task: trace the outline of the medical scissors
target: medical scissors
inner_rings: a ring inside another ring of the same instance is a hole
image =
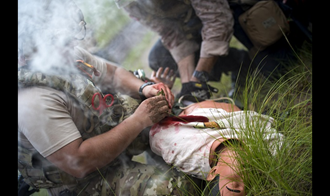
[[[102,95],[99,93],[95,93],[92,98],[92,106],[94,110],[99,110],[99,114],[101,115],[102,114],[104,109],[108,107],[111,107],[112,106],[114,102],[114,98],[112,94],[109,94],[105,95],[102,99]],[[94,100],[96,96],[98,96],[99,102],[99,103],[98,107],[95,107]],[[109,104],[106,103],[106,101],[108,97],[111,97],[111,103]]]

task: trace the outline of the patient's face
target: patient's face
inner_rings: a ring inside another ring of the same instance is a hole
[[[219,182],[220,195],[223,196],[232,196],[230,195],[237,196],[245,195],[244,187],[244,183],[243,183],[241,178],[233,171],[230,169],[228,169],[228,174],[223,173],[223,175],[220,175]],[[230,170],[232,171],[229,171]]]
[[[231,195],[236,196],[245,195],[244,186],[244,185],[243,181],[241,177],[238,173],[238,163],[236,159],[236,153],[233,151],[227,150],[222,153],[221,154],[221,159],[218,163],[217,165],[222,167],[218,171],[220,176],[219,181],[220,196],[227,196]]]

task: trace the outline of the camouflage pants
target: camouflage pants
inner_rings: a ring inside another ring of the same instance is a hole
[[[201,192],[200,187],[202,182],[200,180],[190,177],[183,173],[178,171],[174,168],[168,166],[165,162],[161,163],[157,162],[157,166],[144,164],[132,161],[127,162],[123,159],[121,164],[117,166],[109,168],[104,175],[94,178],[93,181],[85,183],[85,185],[81,186],[81,190],[76,189],[75,191],[78,195],[85,196],[108,196],[117,195],[138,196],[147,195],[151,196],[166,195],[200,195]]]

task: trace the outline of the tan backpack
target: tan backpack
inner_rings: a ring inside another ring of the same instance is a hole
[[[255,48],[261,51],[273,44],[280,39],[283,35],[283,33],[287,34],[290,30],[289,25],[285,16],[275,1],[271,0],[261,1],[257,2],[254,6],[239,16],[239,22],[242,27],[250,39],[253,44]]]

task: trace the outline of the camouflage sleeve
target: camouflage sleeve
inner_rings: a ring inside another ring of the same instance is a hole
[[[227,0],[191,0],[191,3],[197,15],[201,20],[203,24],[202,32],[202,36],[203,40],[201,47],[201,57],[206,57],[226,55],[228,54],[229,42],[232,36],[233,32],[233,25],[234,23],[232,14],[229,6]]]
[[[163,45],[169,50],[176,62],[187,56],[192,53],[198,50],[199,44],[192,40],[188,40],[185,35],[185,34],[182,30],[181,24],[176,20],[168,20],[168,19],[155,16],[152,16],[139,7],[137,4],[132,3],[124,8],[128,13],[129,13],[130,17],[138,21],[142,24],[158,34],[161,38]]]

